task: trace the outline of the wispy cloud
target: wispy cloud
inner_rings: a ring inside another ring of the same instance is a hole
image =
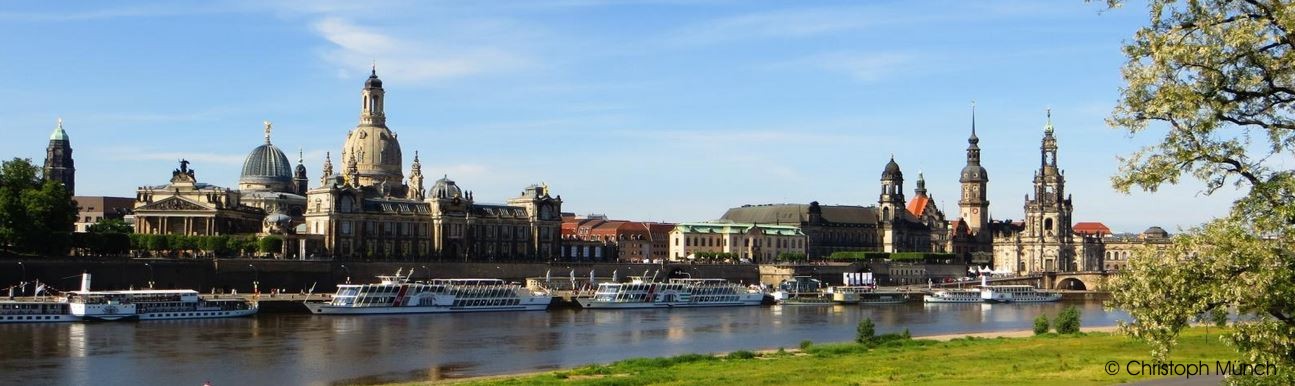
[[[486,45],[468,47],[445,44],[423,44],[413,40],[405,40],[371,27],[365,27],[339,17],[327,17],[313,24],[315,31],[333,45],[324,55],[324,59],[340,67],[339,71],[345,76],[367,69],[375,59],[383,70],[383,76],[405,81],[422,82],[442,80],[495,72],[503,72],[526,67],[531,63],[529,59],[512,51]]]
[[[744,14],[711,20],[679,29],[672,33],[669,40],[678,45],[707,45],[741,39],[786,38],[805,37],[864,28],[874,24],[879,19],[875,14],[860,8],[821,8],[819,9],[793,9]]]
[[[829,52],[786,61],[765,66],[766,69],[784,70],[789,69],[807,68],[830,71],[844,74],[859,82],[874,82],[899,73],[903,70],[913,69],[912,65],[916,60],[916,55],[907,53],[890,52],[872,53],[840,52]]]

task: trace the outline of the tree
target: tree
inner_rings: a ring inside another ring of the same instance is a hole
[[[872,342],[875,338],[875,324],[870,318],[866,318],[859,323],[856,330],[856,342],[862,344]]]
[[[260,238],[257,243],[257,248],[260,253],[269,253],[271,254],[280,252],[283,244],[283,239],[276,236],[265,236],[267,237]]]
[[[49,255],[61,255],[66,253],[71,244],[71,234],[78,210],[69,193],[62,184],[54,181],[44,181],[39,177],[38,168],[28,159],[15,158],[0,165],[0,245],[16,251]]]
[[[1163,137],[1122,160],[1120,170],[1112,179],[1114,187],[1125,192],[1135,188],[1153,192],[1162,185],[1177,183],[1185,176],[1205,182],[1205,195],[1231,185],[1244,193],[1224,216],[1178,234],[1170,247],[1162,251],[1143,249],[1130,258],[1128,269],[1114,279],[1112,305],[1129,312],[1134,322],[1120,326],[1126,332],[1151,343],[1156,359],[1165,359],[1181,330],[1200,315],[1234,310],[1248,316],[1246,322],[1234,324],[1226,339],[1249,361],[1291,368],[1295,360],[1295,251],[1295,172],[1271,160],[1286,158],[1295,148],[1295,120],[1291,114],[1295,95],[1295,35],[1295,17],[1289,0],[1195,1],[1150,0],[1150,24],[1140,29],[1123,49],[1129,59],[1122,70],[1126,85],[1108,123],[1133,135],[1157,133]],[[1282,384],[1295,383],[1295,375],[1285,372],[1261,380]],[[1228,382],[1256,380],[1229,376]],[[1119,6],[1121,0],[1107,0],[1108,6]]]
[[[1046,334],[1050,329],[1050,325],[1046,315],[1041,314],[1034,319],[1033,326],[1033,334],[1038,335]]]
[[[129,234],[133,233],[133,227],[122,219],[105,218],[87,227],[86,231],[90,233],[110,233]]]
[[[1062,310],[1055,318],[1054,323],[1056,330],[1058,334],[1075,334],[1080,332],[1081,319],[1079,309],[1072,305]]]

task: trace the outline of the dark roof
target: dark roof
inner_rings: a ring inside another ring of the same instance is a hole
[[[882,175],[882,179],[902,179],[902,173],[899,166],[895,161],[893,157],[891,157],[884,170]]]
[[[739,223],[778,224],[797,225],[807,223],[809,219],[809,204],[767,204],[765,205],[748,205],[730,209],[723,215],[721,219]],[[876,213],[874,207],[831,205],[821,205],[823,219],[827,222],[849,224],[876,224]]]
[[[290,182],[292,178],[291,166],[285,154],[272,144],[266,143],[255,148],[245,159],[240,178],[240,182],[260,183],[267,182]]]

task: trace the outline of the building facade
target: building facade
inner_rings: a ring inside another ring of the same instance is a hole
[[[728,209],[720,220],[738,223],[796,226],[807,236],[807,256],[812,259],[826,258],[835,252],[880,251],[880,237],[878,231],[878,215],[875,207],[835,205],[821,205],[816,201],[806,204],[779,204],[749,205]]]
[[[1006,227],[996,232],[993,243],[994,253],[994,269],[1020,273],[1051,271],[1096,271],[1102,269],[1103,252],[1100,238],[1074,234],[1072,227],[1073,203],[1071,197],[1066,193],[1064,173],[1058,166],[1057,156],[1058,148],[1049,112],[1040,149],[1040,169],[1035,172],[1033,197],[1028,196],[1024,206],[1026,219],[1017,226]]]
[[[555,259],[560,256],[561,197],[552,195],[547,185],[531,185],[505,204],[484,204],[476,202],[471,191],[465,191],[447,176],[436,181],[430,189],[425,189],[420,160],[416,152],[407,183],[401,166],[402,152],[396,133],[386,126],[384,106],[386,93],[374,70],[362,88],[360,121],[356,128],[348,132],[342,152],[343,168],[335,174],[330,156],[326,155],[320,186],[307,190],[303,232],[316,241],[309,249],[311,254],[341,259],[382,258],[464,261],[480,260],[539,261]]]
[[[81,196],[74,196],[73,201],[77,203],[78,216],[74,226],[74,232],[87,232],[90,226],[107,219],[112,219],[133,222],[132,212],[136,201],[129,197]]]
[[[265,212],[259,208],[243,205],[240,191],[198,182],[195,170],[188,167],[189,161],[181,160],[180,167],[174,170],[170,182],[164,185],[140,187],[137,191],[134,208],[135,224],[135,233],[146,234],[169,234],[205,236],[216,235],[251,234],[260,231]]]
[[[1102,240],[1105,247],[1103,265],[1104,271],[1116,271],[1127,269],[1129,258],[1133,256],[1139,248],[1148,247],[1158,250],[1167,249],[1172,243],[1172,239],[1169,233],[1159,226],[1153,226],[1138,234],[1118,234],[1106,235]]]
[[[792,253],[805,254],[808,239],[798,226],[717,222],[713,223],[678,223],[670,233],[670,260],[691,260],[700,252],[728,253],[741,260],[748,260],[759,263],[774,262],[781,253]]]
[[[600,245],[615,247],[611,248],[603,247],[607,251],[615,251],[613,255],[601,254],[595,257],[624,262],[642,262],[648,260],[666,259],[669,255],[669,233],[676,224],[618,220],[610,220],[603,216],[589,216],[582,218],[574,216],[564,216],[561,229],[564,249],[576,246],[589,247]],[[579,257],[583,260],[593,255],[572,253],[565,249],[563,256]]]
[[[992,223],[989,212],[989,202],[987,193],[989,180],[988,172],[982,165],[978,138],[976,131],[975,113],[973,105],[971,127],[971,133],[966,151],[966,164],[960,174],[961,195],[959,202],[959,219],[952,223],[948,239],[948,250],[968,262],[979,264],[988,264],[992,259],[994,226],[1000,226]]]
[[[43,175],[46,180],[52,180],[62,183],[70,196],[75,196],[75,169],[69,137],[63,128],[62,119],[58,118],[56,127],[50,137],[43,166]]]
[[[948,224],[943,213],[936,206],[933,199],[926,194],[924,179],[919,175],[918,189],[915,190],[915,198],[911,204],[905,199],[903,185],[904,181],[903,174],[899,166],[892,157],[885,167],[881,176],[881,191],[878,202],[878,232],[881,238],[880,244],[882,252],[943,252],[947,244]]]

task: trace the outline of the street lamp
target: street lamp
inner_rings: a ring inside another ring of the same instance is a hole
[[[22,273],[19,285],[20,291],[19,295],[21,296],[25,295],[25,274],[26,272],[24,263],[21,261],[17,262],[17,263],[21,269]]]
[[[252,264],[248,264],[249,268],[250,266],[254,272],[254,281],[252,282],[253,286],[253,294],[259,294],[259,270]]]
[[[144,266],[148,269],[149,273],[149,278],[147,283],[149,289],[153,289],[154,287],[154,272],[153,268],[150,263],[145,263]]]

